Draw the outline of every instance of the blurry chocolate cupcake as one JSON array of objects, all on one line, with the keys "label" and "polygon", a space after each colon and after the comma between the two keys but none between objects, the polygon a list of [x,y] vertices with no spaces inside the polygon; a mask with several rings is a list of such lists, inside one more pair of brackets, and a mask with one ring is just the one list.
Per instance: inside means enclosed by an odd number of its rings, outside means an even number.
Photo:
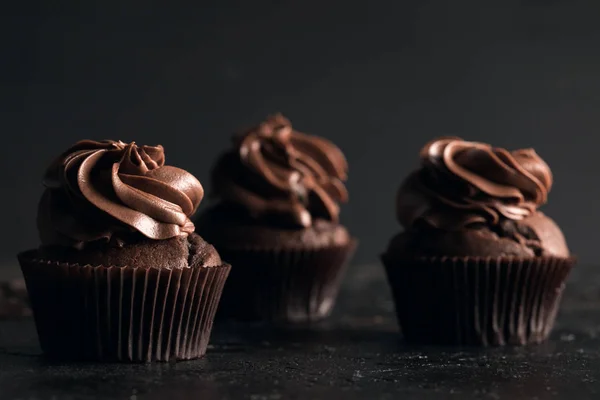
[{"label": "blurry chocolate cupcake", "polygon": [[547,337],[554,323],[565,281],[574,263],[561,230],[551,219],[537,209],[545,203],[552,184],[552,174],[545,162],[531,149],[509,151],[481,143],[464,141],[458,138],[440,138],[427,144],[421,151],[421,167],[406,179],[397,194],[397,217],[406,230],[392,239],[383,258],[395,300],[397,314],[405,339],[410,342],[449,344],[498,345],[541,342]]},{"label": "blurry chocolate cupcake", "polygon": [[245,320],[266,320],[280,322],[302,322],[318,320],[328,315],[333,307],[345,266],[357,243],[339,222],[339,203],[347,200],[348,195],[343,182],[346,178],[347,164],[342,152],[327,140],[295,131],[288,120],[281,115],[274,115],[256,127],[234,137],[232,149],[221,156],[214,169],[212,183],[217,203],[205,212],[196,223],[198,232],[214,244],[224,259],[232,265],[232,273],[225,288],[219,316]]},{"label": "blurry chocolate cupcake", "polygon": [[194,232],[194,226],[189,217],[195,212],[203,197],[203,187],[193,175],[180,169],[166,165],[162,146],[138,146],[134,143],[86,140],[79,142],[62,154],[49,168],[44,179],[45,190],[38,209],[38,225],[42,246],[18,255],[26,283],[42,349],[49,357],[67,359],[110,360],[137,362],[180,360],[202,357],[206,350],[216,309],[230,266],[222,262],[215,249]]}]

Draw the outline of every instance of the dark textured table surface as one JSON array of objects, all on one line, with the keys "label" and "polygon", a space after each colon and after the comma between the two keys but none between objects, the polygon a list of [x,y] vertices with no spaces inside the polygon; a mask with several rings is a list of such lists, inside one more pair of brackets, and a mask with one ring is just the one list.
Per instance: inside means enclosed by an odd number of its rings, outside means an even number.
[{"label": "dark textured table surface", "polygon": [[336,309],[330,320],[312,327],[274,330],[259,326],[221,325],[215,329],[208,355],[202,360],[173,364],[129,365],[107,364],[55,364],[41,359],[32,319],[28,318],[0,320],[0,399],[164,399],[197,398],[205,400],[220,399],[396,399],[599,399],[600,393],[600,269],[578,265],[571,276],[555,331],[548,343],[524,348],[462,349],[411,347],[403,344],[397,330],[388,289],[380,265],[351,267]]}]

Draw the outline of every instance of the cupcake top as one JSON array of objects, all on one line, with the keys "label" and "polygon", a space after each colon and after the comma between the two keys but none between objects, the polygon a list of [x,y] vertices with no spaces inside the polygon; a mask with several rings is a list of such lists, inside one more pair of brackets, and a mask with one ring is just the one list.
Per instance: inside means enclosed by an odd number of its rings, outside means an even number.
[{"label": "cupcake top", "polygon": [[548,166],[536,153],[533,149],[525,149],[510,151],[481,143],[464,141],[458,138],[451,137],[437,139],[426,144],[420,153],[421,168],[409,176],[398,192],[397,199],[397,215],[401,224],[407,228],[412,226],[419,221],[424,221],[434,227],[450,230],[463,228],[470,225],[481,223],[496,225],[504,219],[519,221],[531,216],[547,201],[547,197],[552,185],[552,175]]},{"label": "cupcake top", "polygon": [[48,169],[43,181],[46,188],[39,205],[38,216],[38,227],[42,243],[46,246],[57,245],[81,249],[92,243],[106,243],[114,241],[122,243],[143,238],[160,240],[189,235],[195,230],[190,218],[199,206],[204,194],[203,187],[193,175],[181,169],[166,165],[163,146],[139,146],[134,142],[128,144],[110,140],[100,141],[84,140],[75,144],[54,161]]},{"label": "cupcake top", "polygon": [[547,164],[531,149],[509,151],[482,143],[465,141],[454,137],[444,137],[432,141],[425,145],[420,154],[421,167],[410,175],[401,186],[397,195],[397,218],[407,231],[396,236],[390,244],[390,249],[400,253],[411,253],[423,255],[484,256],[516,256],[520,257],[543,256],[569,257],[569,251],[560,228],[548,217],[537,209],[547,202],[548,193],[552,186],[552,174]]},{"label": "cupcake top", "polygon": [[343,183],[347,177],[348,166],[342,151],[328,140],[296,131],[284,116],[278,114],[269,117],[259,125],[233,138],[233,149],[221,156],[213,172],[213,186],[215,194],[222,202],[242,210],[252,219],[299,229],[312,227],[319,219],[337,223],[339,216],[339,203],[347,201],[348,193]]}]

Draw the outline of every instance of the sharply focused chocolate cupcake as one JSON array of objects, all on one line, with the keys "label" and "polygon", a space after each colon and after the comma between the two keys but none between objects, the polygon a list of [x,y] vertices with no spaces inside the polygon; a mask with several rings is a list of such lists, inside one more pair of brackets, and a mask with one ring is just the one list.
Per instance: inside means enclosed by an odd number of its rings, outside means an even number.
[{"label": "sharply focused chocolate cupcake", "polygon": [[195,212],[203,197],[203,187],[193,175],[180,169],[166,165],[162,146],[140,146],[112,141],[99,142],[86,140],[77,143],[58,158],[48,170],[44,179],[45,190],[38,209],[38,225],[42,246],[18,255],[26,282],[42,349],[47,356],[66,359],[111,360],[142,362],[191,359],[201,357],[206,350],[216,309],[230,266],[222,262],[216,250],[195,233],[190,217]]},{"label": "sharply focused chocolate cupcake", "polygon": [[411,174],[400,188],[397,198],[397,217],[406,230],[392,239],[383,259],[395,299],[398,318],[406,340],[412,342],[449,344],[501,345],[540,342],[548,336],[553,325],[566,278],[574,263],[561,230],[551,219],[537,209],[545,203],[552,184],[552,174],[545,162],[531,149],[508,151],[481,143],[464,141],[458,138],[440,138],[427,144],[421,151],[421,168]]},{"label": "sharply focused chocolate cupcake", "polygon": [[224,260],[232,264],[232,272],[224,291],[219,316],[245,320],[267,320],[281,322],[303,322],[321,319],[330,313],[336,297],[345,266],[357,243],[338,221],[339,203],[347,200],[348,195],[343,182],[346,178],[347,164],[342,152],[327,140],[295,131],[288,120],[280,115],[274,115],[256,127],[234,138],[233,148],[221,156],[213,172],[213,188],[217,203],[205,212],[196,223],[198,231],[218,249]]}]

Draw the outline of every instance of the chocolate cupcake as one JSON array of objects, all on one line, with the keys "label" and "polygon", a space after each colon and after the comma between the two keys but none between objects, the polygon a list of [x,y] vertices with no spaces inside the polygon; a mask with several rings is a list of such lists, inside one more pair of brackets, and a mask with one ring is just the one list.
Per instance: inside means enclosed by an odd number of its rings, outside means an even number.
[{"label": "chocolate cupcake", "polygon": [[79,142],[62,154],[49,168],[44,179],[45,190],[38,209],[38,227],[42,244],[39,248],[18,255],[25,279],[43,353],[52,358],[141,362],[193,359],[205,355],[216,309],[230,266],[222,261],[215,249],[194,232],[194,226],[190,219],[202,200],[204,192],[200,182],[186,171],[165,164],[163,146],[140,146],[113,141],[86,141]]},{"label": "chocolate cupcake", "polygon": [[234,137],[233,148],[220,157],[213,171],[212,182],[216,203],[196,221],[197,231],[214,244],[225,260],[233,265],[232,272],[225,288],[219,313],[221,317],[245,320],[267,320],[277,322],[310,322],[326,317],[333,307],[345,266],[356,245],[356,241],[338,221],[339,203],[347,200],[348,195],[343,182],[346,178],[347,164],[342,152],[327,140],[295,131],[288,120],[281,115],[274,115],[256,127]]},{"label": "chocolate cupcake", "polygon": [[574,263],[562,233],[556,223],[537,209],[545,203],[552,184],[552,174],[546,163],[531,149],[509,151],[481,143],[464,141],[458,138],[440,138],[427,144],[421,151],[421,167],[406,179],[397,194],[397,217],[406,230],[393,238],[382,258],[385,265],[395,300],[397,314],[405,339],[410,342],[441,344],[493,345],[537,343],[543,341],[551,331],[559,304],[565,281]]}]

